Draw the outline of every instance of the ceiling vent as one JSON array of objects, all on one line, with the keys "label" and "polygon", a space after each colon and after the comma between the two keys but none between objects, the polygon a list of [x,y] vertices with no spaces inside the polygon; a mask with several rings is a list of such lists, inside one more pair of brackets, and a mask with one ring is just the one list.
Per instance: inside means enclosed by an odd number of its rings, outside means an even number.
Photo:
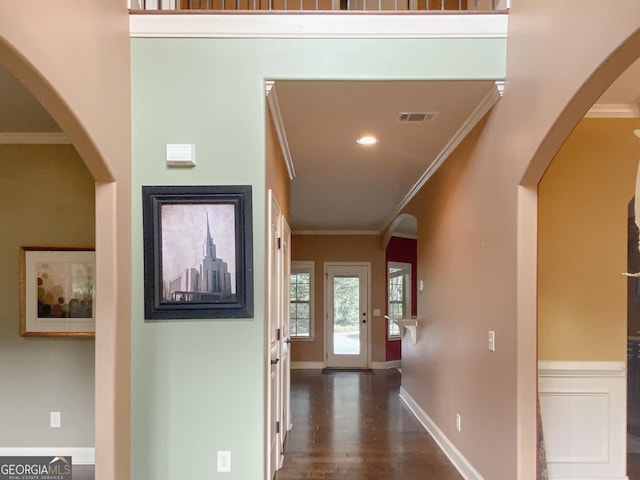
[{"label": "ceiling vent", "polygon": [[398,116],[398,122],[430,122],[434,121],[438,114],[438,112],[400,112]]}]

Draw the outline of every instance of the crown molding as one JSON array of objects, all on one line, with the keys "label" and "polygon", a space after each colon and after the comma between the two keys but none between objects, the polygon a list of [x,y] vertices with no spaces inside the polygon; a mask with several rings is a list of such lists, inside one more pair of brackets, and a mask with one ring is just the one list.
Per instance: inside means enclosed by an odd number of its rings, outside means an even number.
[{"label": "crown molding", "polygon": [[280,109],[277,94],[276,87],[273,81],[267,81],[265,84],[267,92],[267,100],[276,132],[287,169],[290,180],[293,180],[296,176],[294,165],[288,142],[286,131]]},{"label": "crown molding", "polygon": [[461,126],[444,148],[438,155],[408,192],[384,223],[386,229],[402,211],[411,200],[415,196],[431,177],[477,124],[495,104],[501,97],[501,88],[496,84],[485,96],[476,108]]},{"label": "crown molding", "polygon": [[71,142],[64,133],[60,132],[0,132],[0,144],[70,144]]},{"label": "crown molding", "polygon": [[585,118],[640,118],[640,105],[636,104],[594,104],[589,110],[585,116]]},{"label": "crown molding", "polygon": [[508,18],[507,12],[484,14],[443,14],[425,15],[412,12],[363,12],[346,14],[342,12],[317,12],[275,13],[271,12],[267,15],[257,12],[202,14],[182,14],[165,11],[158,13],[145,12],[141,15],[134,11],[130,16],[130,37],[135,38],[291,38],[421,38],[506,38]]}]

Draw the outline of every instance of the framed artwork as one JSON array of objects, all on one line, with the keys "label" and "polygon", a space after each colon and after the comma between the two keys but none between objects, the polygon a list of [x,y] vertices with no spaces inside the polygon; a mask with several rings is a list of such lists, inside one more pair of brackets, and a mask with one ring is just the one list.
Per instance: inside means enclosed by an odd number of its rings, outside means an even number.
[{"label": "framed artwork", "polygon": [[20,247],[20,335],[25,336],[95,336],[94,306],[95,302],[95,250],[80,248],[73,249],[45,247]]},{"label": "framed artwork", "polygon": [[252,186],[143,186],[144,309],[145,319],[196,319],[219,318],[253,318]]}]

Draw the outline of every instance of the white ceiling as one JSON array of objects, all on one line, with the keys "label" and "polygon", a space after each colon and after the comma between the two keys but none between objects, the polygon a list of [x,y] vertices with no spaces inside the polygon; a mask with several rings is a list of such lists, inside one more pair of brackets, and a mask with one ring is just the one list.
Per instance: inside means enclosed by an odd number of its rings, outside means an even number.
[{"label": "white ceiling", "polygon": [[[393,218],[394,211],[417,181],[445,148],[464,122],[496,87],[493,81],[276,81],[274,87],[296,175],[291,184],[291,223],[294,231],[346,231],[381,232]],[[438,115],[431,122],[399,122],[401,112],[434,112]],[[364,135],[374,135],[380,140],[377,144],[365,146],[356,143],[356,139]]]},{"label": "white ceiling", "polygon": [[[280,125],[286,137],[296,175],[291,185],[291,224],[294,231],[353,232],[380,232],[386,228],[412,189],[435,160],[442,160],[442,152],[472,113],[495,87],[493,81],[276,81],[275,86],[282,121]],[[59,128],[47,112],[9,72],[0,65],[0,133],[41,132],[60,132]],[[640,59],[598,100],[598,104],[640,104]],[[439,112],[433,122],[400,123],[398,119],[399,112]],[[365,133],[379,137],[379,143],[368,147],[357,145],[354,140]]]}]

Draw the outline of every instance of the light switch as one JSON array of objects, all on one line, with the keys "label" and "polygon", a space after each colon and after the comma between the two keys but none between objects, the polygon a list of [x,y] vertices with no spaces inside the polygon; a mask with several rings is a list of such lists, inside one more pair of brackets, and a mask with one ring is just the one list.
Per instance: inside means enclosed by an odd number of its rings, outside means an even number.
[{"label": "light switch", "polygon": [[489,331],[488,334],[488,347],[491,352],[495,352],[495,332],[493,331]]},{"label": "light switch", "polygon": [[217,471],[226,473],[231,472],[231,451],[217,451]]},{"label": "light switch", "polygon": [[423,291],[424,289],[424,284],[422,280],[419,280],[418,285],[418,287],[419,291]]},{"label": "light switch", "polygon": [[61,428],[61,413],[59,412],[50,412],[50,428]]}]

